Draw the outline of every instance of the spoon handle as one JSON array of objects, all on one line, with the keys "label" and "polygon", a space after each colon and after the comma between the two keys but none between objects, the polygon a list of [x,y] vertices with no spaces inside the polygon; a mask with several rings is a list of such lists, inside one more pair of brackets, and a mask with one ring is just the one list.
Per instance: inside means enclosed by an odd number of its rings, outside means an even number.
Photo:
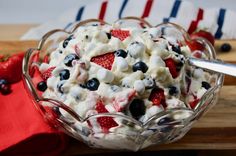
[{"label": "spoon handle", "polygon": [[215,60],[211,61],[202,59],[188,58],[187,61],[189,64],[194,66],[210,70],[220,73],[226,74],[229,75],[236,77],[236,65],[222,62]]}]

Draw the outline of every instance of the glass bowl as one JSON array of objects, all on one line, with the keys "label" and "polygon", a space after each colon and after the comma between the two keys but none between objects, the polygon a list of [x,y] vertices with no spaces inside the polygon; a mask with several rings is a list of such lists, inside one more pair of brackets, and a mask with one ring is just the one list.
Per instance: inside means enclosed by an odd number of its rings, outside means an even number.
[{"label": "glass bowl", "polygon": [[[207,91],[199,101],[193,110],[188,104],[186,108],[178,108],[165,110],[149,118],[146,122],[142,123],[126,115],[110,113],[103,113],[92,115],[86,118],[82,118],[71,108],[56,99],[50,99],[42,97],[41,92],[38,91],[36,86],[34,83],[35,67],[42,63],[43,58],[47,57],[53,50],[55,50],[59,43],[64,40],[79,27],[90,24],[109,24],[103,21],[95,19],[89,19],[75,24],[72,30],[68,32],[60,29],[50,31],[43,36],[37,48],[31,48],[26,52],[23,63],[23,76],[25,87],[28,91],[36,107],[41,113],[48,123],[55,128],[63,131],[69,135],[83,142],[91,147],[121,150],[129,150],[136,151],[152,145],[169,143],[174,142],[182,138],[191,128],[194,122],[195,122],[208,110],[217,102],[219,90],[220,90],[223,84],[224,75],[214,72],[208,71],[212,76],[211,88]],[[193,41],[182,27],[172,23],[163,23],[156,26],[159,36],[165,35],[165,37],[174,37],[180,44],[185,45],[189,42]],[[111,129],[106,132],[97,129],[89,128],[89,123],[102,117],[107,117],[112,118],[119,124],[119,128]],[[145,20],[134,17],[127,17],[116,21],[113,25],[118,24],[125,27],[125,26],[129,25],[140,27],[153,27]],[[216,54],[212,45],[206,40],[200,38],[196,40],[205,46],[204,52],[209,60],[216,60]]]}]

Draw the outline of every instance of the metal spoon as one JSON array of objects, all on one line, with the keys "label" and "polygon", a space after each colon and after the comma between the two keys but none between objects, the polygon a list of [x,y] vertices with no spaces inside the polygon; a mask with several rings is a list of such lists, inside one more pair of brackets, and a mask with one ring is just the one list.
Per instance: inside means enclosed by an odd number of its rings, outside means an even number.
[{"label": "metal spoon", "polygon": [[215,60],[210,60],[212,61],[201,59],[191,58],[187,58],[187,63],[189,63],[191,65],[202,68],[206,69],[220,73],[226,74],[229,75],[236,77],[236,65],[222,62]]}]

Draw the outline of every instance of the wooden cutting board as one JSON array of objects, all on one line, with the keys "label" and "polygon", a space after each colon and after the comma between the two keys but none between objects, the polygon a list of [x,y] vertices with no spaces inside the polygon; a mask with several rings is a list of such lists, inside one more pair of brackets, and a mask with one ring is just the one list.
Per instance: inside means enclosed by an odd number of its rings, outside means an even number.
[{"label": "wooden cutting board", "polygon": [[[226,77],[225,85],[222,89],[219,101],[216,106],[211,109],[206,115],[199,120],[185,137],[178,142],[166,145],[153,146],[143,150],[146,151],[169,150],[178,149],[185,149],[183,150],[192,149],[215,149],[219,150],[226,149],[236,149],[236,79],[231,77]],[[0,54],[12,54],[21,51],[25,51],[31,47],[36,47],[38,42],[36,41],[20,41],[0,41]],[[66,155],[89,154],[109,152],[115,152],[113,151],[97,149],[92,149],[81,143],[77,141],[72,139],[69,146],[67,150],[65,151]],[[227,42],[231,44],[233,48],[231,52],[227,53],[222,53],[218,52],[218,58],[223,60],[227,62],[236,63],[236,41],[230,40],[232,41],[216,41],[216,50],[218,50],[220,45],[224,42]]]}]

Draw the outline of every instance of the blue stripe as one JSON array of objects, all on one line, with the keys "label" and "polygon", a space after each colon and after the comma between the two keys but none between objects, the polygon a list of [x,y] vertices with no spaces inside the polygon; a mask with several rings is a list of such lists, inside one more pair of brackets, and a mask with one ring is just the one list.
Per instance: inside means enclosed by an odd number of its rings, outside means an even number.
[{"label": "blue stripe", "polygon": [[78,12],[76,17],[76,21],[80,21],[85,7],[84,6],[80,8]]},{"label": "blue stripe", "polygon": [[170,17],[176,17],[180,6],[181,2],[180,0],[176,0],[172,9]]},{"label": "blue stripe", "polygon": [[181,4],[181,0],[175,0],[175,1],[172,8],[169,18],[165,18],[164,17],[163,22],[169,22],[170,18],[173,17],[175,18],[176,17],[179,10]]},{"label": "blue stripe", "polygon": [[72,22],[71,22],[67,24],[64,29],[65,30],[71,26],[72,24]]},{"label": "blue stripe", "polygon": [[128,0],[124,0],[119,12],[119,18],[122,18],[122,14],[126,5],[128,2]]},{"label": "blue stripe", "polygon": [[222,29],[224,21],[226,10],[224,9],[220,9],[219,13],[218,22],[217,20],[218,28],[215,34],[215,38],[216,38],[218,39],[222,37],[223,33],[222,34]]}]

